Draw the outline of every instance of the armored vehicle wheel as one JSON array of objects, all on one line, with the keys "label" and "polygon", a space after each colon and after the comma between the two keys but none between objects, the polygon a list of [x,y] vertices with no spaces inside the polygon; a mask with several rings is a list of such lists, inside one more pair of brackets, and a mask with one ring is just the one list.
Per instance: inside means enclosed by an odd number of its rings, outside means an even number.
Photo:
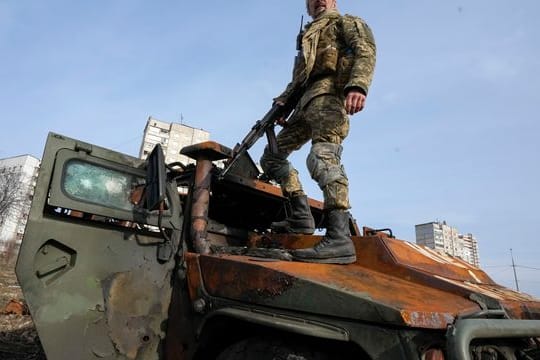
[{"label": "armored vehicle wheel", "polygon": [[302,344],[296,344],[279,339],[271,338],[266,339],[259,337],[254,337],[236,343],[225,349],[217,358],[217,360],[251,360],[255,359],[260,360],[330,360],[331,356],[314,348],[308,347]]}]

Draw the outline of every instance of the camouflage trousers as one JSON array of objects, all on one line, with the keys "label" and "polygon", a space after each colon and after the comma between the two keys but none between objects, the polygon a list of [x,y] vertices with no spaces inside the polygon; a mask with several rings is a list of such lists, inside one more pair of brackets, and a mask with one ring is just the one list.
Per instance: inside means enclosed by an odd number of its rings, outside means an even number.
[{"label": "camouflage trousers", "polygon": [[288,121],[287,126],[282,129],[277,136],[278,154],[272,154],[266,146],[260,162],[265,173],[279,183],[285,196],[305,195],[297,171],[287,159],[292,152],[299,149],[310,140],[312,144],[306,163],[311,176],[317,182],[323,193],[325,209],[349,209],[348,180],[341,162],[342,143],[349,131],[349,119],[345,112],[343,100],[333,95],[320,95],[311,100],[303,109],[297,109]]}]

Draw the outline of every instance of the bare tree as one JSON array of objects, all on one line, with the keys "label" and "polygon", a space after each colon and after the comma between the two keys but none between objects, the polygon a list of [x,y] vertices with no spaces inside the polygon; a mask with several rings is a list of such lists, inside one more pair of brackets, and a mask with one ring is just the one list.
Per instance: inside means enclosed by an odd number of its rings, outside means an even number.
[{"label": "bare tree", "polygon": [[9,212],[10,208],[23,200],[23,196],[21,193],[22,186],[20,173],[15,171],[4,168],[0,170],[0,225],[4,223],[5,219]]},{"label": "bare tree", "polygon": [[16,259],[16,257],[18,253],[20,245],[15,239],[12,239],[6,242],[5,241],[5,245],[3,249],[3,253],[4,254],[0,253],[2,255],[3,259],[2,260],[6,263],[4,264],[11,265]]}]

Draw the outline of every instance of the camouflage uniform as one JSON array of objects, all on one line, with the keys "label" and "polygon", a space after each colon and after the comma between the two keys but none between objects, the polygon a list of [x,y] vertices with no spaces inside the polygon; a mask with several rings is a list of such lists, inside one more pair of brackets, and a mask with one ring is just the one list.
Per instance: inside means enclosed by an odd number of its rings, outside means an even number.
[{"label": "camouflage uniform", "polygon": [[367,95],[375,64],[375,44],[370,28],[359,18],[348,15],[341,16],[336,10],[328,10],[305,27],[302,37],[302,51],[296,59],[292,80],[285,90],[275,101],[285,99],[298,86],[303,86],[303,94],[299,100],[294,113],[277,137],[278,154],[272,154],[267,147],[261,159],[261,165],[267,174],[279,182],[285,195],[290,197],[304,194],[297,172],[287,159],[291,152],[298,149],[308,141],[312,140],[312,146],[306,162],[312,178],[316,181],[323,192],[325,209],[349,209],[348,180],[341,162],[342,143],[349,131],[349,119],[344,108],[347,91],[355,88]]}]

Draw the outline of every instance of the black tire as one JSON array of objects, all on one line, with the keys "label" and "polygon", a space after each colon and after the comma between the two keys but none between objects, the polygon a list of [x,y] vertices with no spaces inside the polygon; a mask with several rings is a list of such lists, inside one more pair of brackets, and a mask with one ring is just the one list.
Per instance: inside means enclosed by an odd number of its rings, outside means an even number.
[{"label": "black tire", "polygon": [[240,341],[230,346],[217,356],[216,360],[329,360],[332,358],[327,354],[315,348],[305,346],[305,345],[288,342],[282,339],[254,337]]}]

